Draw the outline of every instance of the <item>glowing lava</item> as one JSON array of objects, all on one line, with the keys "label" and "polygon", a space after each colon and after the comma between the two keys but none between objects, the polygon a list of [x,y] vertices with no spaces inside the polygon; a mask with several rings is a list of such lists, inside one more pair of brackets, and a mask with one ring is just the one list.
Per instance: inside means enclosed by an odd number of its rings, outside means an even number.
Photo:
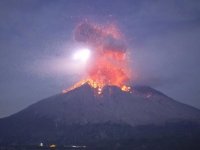
[{"label": "glowing lava", "polygon": [[[65,93],[69,91],[82,85],[87,82],[90,86],[97,90],[97,93],[100,94],[103,92],[103,87],[107,85],[112,85],[120,87],[124,91],[129,91],[132,89],[128,86],[127,86],[130,81],[131,76],[131,72],[128,66],[127,53],[126,54],[127,48],[125,42],[122,35],[118,29],[115,25],[102,26],[95,24],[90,23],[86,21],[78,25],[75,30],[74,37],[76,41],[84,44],[91,48],[92,52],[92,57],[90,57],[88,65],[86,68],[87,77],[70,88],[63,91]],[[88,59],[90,55],[90,51],[86,49],[76,54],[75,53],[75,58],[80,59],[84,61]]]}]

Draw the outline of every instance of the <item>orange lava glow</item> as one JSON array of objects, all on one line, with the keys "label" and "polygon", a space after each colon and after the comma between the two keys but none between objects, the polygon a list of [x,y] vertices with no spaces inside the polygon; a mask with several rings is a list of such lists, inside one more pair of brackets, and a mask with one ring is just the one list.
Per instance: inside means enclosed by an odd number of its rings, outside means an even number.
[{"label": "orange lava glow", "polygon": [[123,37],[118,28],[114,25],[102,26],[86,22],[78,25],[75,31],[75,40],[87,44],[91,48],[92,52],[92,57],[90,60],[86,69],[87,77],[70,88],[63,91],[65,93],[82,85],[87,82],[90,86],[97,90],[97,93],[100,94],[103,92],[103,87],[107,85],[111,85],[115,86],[120,87],[122,91],[130,92],[131,88],[127,85],[130,81],[131,77],[131,71],[128,64],[127,53],[127,49]]}]

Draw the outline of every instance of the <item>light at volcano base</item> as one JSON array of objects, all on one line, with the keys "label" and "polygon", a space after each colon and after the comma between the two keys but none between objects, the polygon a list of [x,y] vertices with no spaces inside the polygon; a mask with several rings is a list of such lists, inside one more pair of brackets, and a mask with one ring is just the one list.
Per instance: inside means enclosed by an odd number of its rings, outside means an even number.
[{"label": "light at volcano base", "polygon": [[82,49],[74,53],[76,54],[73,55],[73,59],[75,60],[79,60],[83,62],[85,62],[89,59],[90,55],[90,50],[86,48]]}]

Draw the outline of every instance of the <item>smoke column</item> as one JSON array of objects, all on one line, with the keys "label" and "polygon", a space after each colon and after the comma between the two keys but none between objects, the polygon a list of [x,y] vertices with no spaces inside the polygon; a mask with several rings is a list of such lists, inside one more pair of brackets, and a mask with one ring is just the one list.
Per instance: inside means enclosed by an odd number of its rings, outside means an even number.
[{"label": "smoke column", "polygon": [[77,26],[74,33],[74,38],[77,42],[81,42],[85,44],[90,46],[92,51],[93,56],[88,66],[87,71],[88,78],[92,80],[98,84],[105,85],[111,85],[120,86],[120,87],[126,84],[130,79],[130,69],[129,71],[126,55],[127,48],[120,32],[116,26],[114,25],[102,26],[95,24],[94,24],[87,22],[83,22]]}]

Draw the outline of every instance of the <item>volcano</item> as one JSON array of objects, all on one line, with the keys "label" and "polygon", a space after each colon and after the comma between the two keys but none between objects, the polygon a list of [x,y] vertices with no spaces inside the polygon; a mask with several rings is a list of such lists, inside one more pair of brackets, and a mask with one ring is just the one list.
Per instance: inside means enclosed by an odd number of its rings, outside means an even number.
[{"label": "volcano", "polygon": [[128,92],[122,91],[119,87],[113,86],[105,86],[101,94],[97,94],[94,88],[92,88],[87,82],[85,84],[66,93],[61,93],[51,97],[42,100],[17,113],[5,118],[0,119],[0,144],[8,145],[19,144],[37,144],[41,142],[48,144],[52,143],[61,144],[80,144],[98,146],[110,142],[109,145],[121,147],[119,146],[126,146],[128,141],[128,146],[144,146],[143,142],[138,145],[138,139],[145,139],[148,148],[148,139],[150,139],[156,143],[159,138],[161,142],[175,139],[182,140],[182,145],[189,143],[189,145],[196,146],[198,145],[200,138],[200,110],[194,108],[176,101],[170,98],[158,91],[150,87],[144,86],[137,86],[131,87],[132,90]]}]

